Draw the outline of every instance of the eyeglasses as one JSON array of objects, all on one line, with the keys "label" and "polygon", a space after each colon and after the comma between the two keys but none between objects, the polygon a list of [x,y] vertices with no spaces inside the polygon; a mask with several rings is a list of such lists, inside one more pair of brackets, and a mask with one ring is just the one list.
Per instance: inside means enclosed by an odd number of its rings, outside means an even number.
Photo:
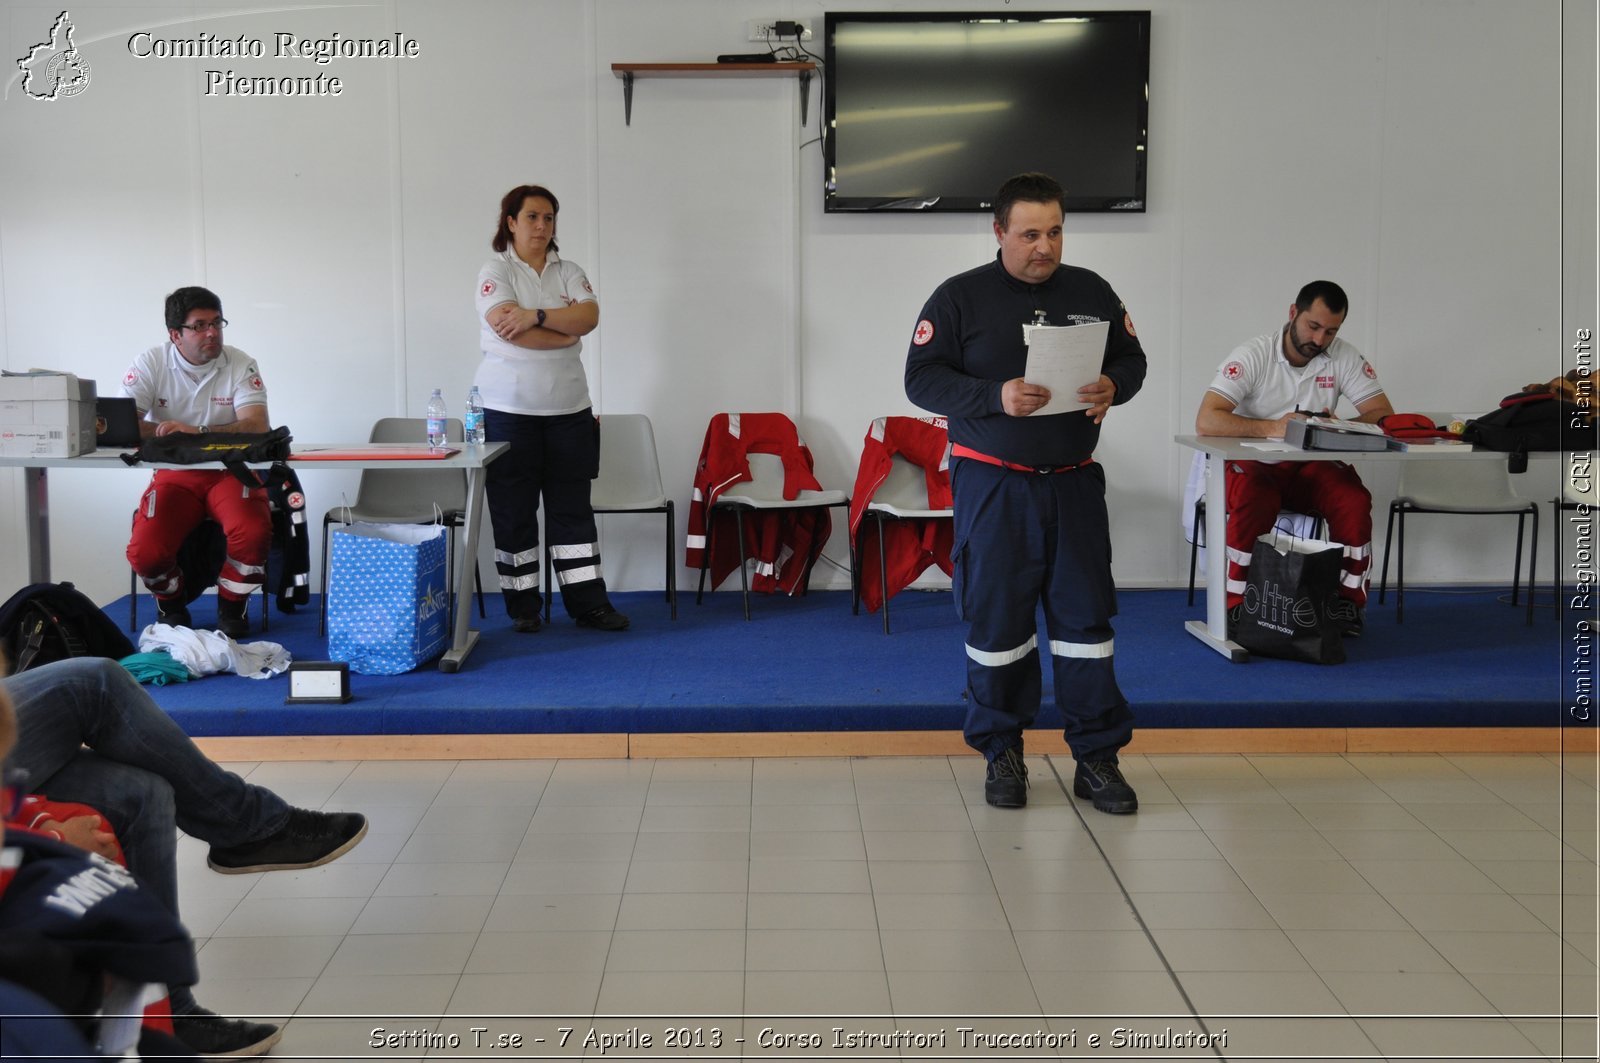
[{"label": "eyeglasses", "polygon": [[227,319],[220,317],[208,322],[191,324],[187,323],[180,325],[180,329],[188,330],[197,334],[204,333],[213,329],[220,331],[228,326]]},{"label": "eyeglasses", "polygon": [[28,793],[27,788],[29,773],[21,769],[14,769],[5,772],[3,778],[3,786],[0,786],[0,818],[10,820],[16,815]]}]

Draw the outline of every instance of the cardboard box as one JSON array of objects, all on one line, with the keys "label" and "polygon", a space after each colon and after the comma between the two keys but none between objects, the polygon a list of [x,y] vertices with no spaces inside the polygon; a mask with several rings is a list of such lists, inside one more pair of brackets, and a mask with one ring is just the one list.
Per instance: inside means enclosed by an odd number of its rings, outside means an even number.
[{"label": "cardboard box", "polygon": [[0,375],[0,402],[45,400],[86,401],[92,403],[97,396],[96,381],[89,379],[82,379],[68,373],[35,371],[25,374]]},{"label": "cardboard box", "polygon": [[74,457],[94,451],[96,446],[96,382],[63,373],[34,373],[24,375],[0,376],[0,457]]}]

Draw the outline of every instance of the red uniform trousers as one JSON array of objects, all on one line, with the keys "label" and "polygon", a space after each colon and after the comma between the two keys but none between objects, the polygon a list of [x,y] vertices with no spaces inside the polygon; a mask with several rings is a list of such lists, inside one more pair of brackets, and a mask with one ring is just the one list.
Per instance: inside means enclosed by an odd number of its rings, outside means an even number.
[{"label": "red uniform trousers", "polygon": [[1352,467],[1342,462],[1283,462],[1229,461],[1226,466],[1227,514],[1227,605],[1229,609],[1242,601],[1256,538],[1272,529],[1281,509],[1323,517],[1329,539],[1344,546],[1340,594],[1360,606],[1365,606],[1372,537],[1371,496]]},{"label": "red uniform trousers", "polygon": [[229,471],[164,469],[156,471],[135,513],[126,558],[147,587],[163,603],[185,604],[187,599],[176,558],[182,542],[207,515],[221,524],[227,543],[226,558],[217,578],[218,595],[224,599],[243,600],[264,583],[265,565],[271,538],[271,517],[265,489],[247,487]]}]

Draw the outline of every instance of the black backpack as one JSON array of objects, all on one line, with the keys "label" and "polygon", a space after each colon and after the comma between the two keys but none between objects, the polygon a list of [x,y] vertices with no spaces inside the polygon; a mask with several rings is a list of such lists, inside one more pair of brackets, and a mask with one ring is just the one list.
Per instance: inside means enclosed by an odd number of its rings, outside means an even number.
[{"label": "black backpack", "polygon": [[1487,449],[1512,453],[1510,471],[1519,472],[1526,470],[1528,452],[1537,451],[1575,451],[1590,450],[1596,448],[1596,428],[1590,413],[1574,404],[1543,393],[1519,393],[1502,399],[1500,407],[1482,417],[1468,421],[1463,434],[1464,440]]},{"label": "black backpack", "polygon": [[136,649],[114,621],[69,582],[33,584],[17,592],[0,607],[0,642],[11,662],[11,672],[16,673],[45,664],[77,657],[96,656],[120,659],[135,653]]},{"label": "black backpack", "polygon": [[220,433],[216,432],[178,433],[144,439],[136,451],[122,454],[121,459],[130,466],[143,462],[184,465],[220,462],[248,487],[263,487],[265,482],[249,468],[248,463],[286,462],[290,455],[292,436],[287,426],[280,426],[264,433]]}]

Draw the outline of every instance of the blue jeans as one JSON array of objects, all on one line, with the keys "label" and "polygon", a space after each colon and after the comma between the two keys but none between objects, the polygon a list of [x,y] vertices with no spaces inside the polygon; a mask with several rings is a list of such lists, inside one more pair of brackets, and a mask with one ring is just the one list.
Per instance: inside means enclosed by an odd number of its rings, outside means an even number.
[{"label": "blue jeans", "polygon": [[[176,828],[215,846],[229,847],[264,838],[285,826],[290,807],[273,792],[251,784],[211,762],[122,666],[107,658],[81,658],[46,665],[0,680],[16,709],[19,739],[6,764],[29,773],[26,789],[59,801],[81,803],[102,812],[119,838],[131,873],[177,916]],[[193,997],[174,986],[171,999],[175,1013],[193,1009]]]}]

